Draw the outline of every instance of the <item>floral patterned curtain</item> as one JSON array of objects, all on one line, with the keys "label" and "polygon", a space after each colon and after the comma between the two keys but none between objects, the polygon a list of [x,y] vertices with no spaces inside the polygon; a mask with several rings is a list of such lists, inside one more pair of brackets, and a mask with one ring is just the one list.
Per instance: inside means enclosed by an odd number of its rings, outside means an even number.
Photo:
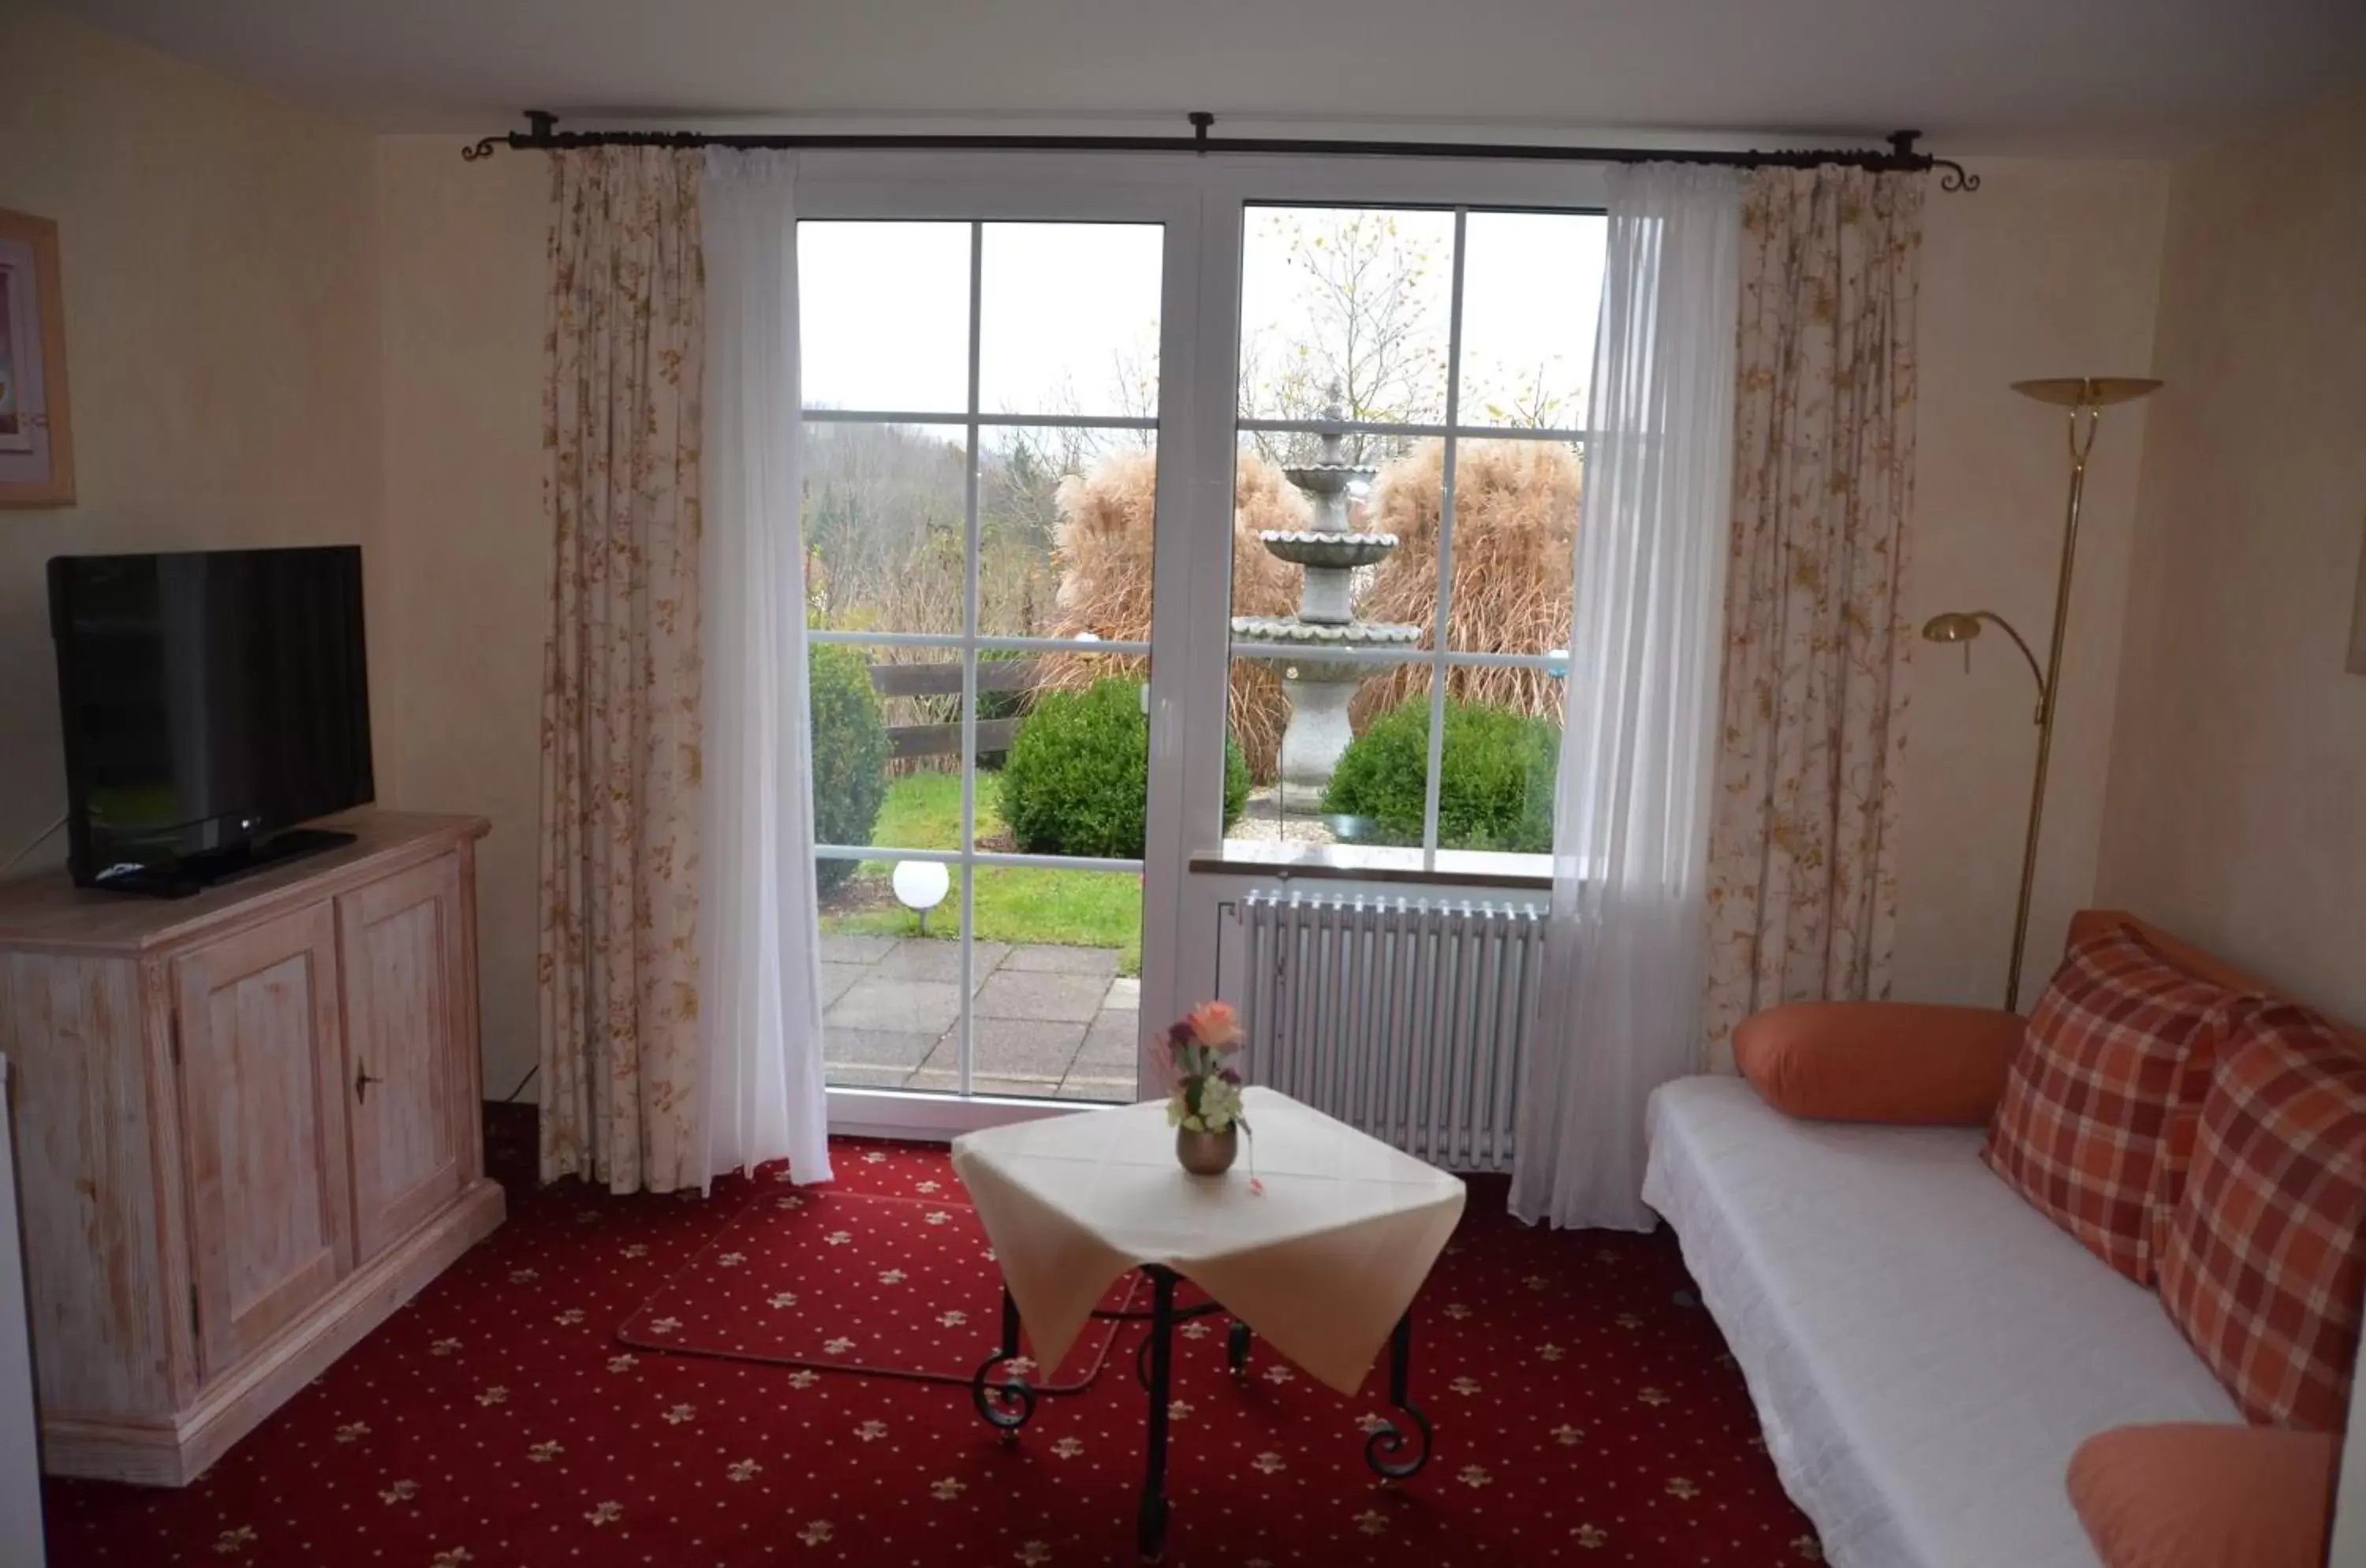
[{"label": "floral patterned curtain", "polygon": [[698,874],[701,772],[700,479],[704,305],[699,199],[702,154],[657,149],[601,147],[555,156],[545,401],[546,508],[555,541],[541,736],[539,1011],[541,1177],[585,1174],[618,1192],[699,1184]]},{"label": "floral patterned curtain", "polygon": [[1912,479],[1921,177],[1829,167],[1754,172],[1744,202],[1735,434],[1734,524],[1727,590],[1721,732],[1711,831],[1707,1022],[1711,1065],[1729,1067],[1730,1030],[1752,1011],[1787,1000],[1886,996],[1896,916],[1894,762],[1903,744],[1904,670],[1912,638],[1901,620]]}]

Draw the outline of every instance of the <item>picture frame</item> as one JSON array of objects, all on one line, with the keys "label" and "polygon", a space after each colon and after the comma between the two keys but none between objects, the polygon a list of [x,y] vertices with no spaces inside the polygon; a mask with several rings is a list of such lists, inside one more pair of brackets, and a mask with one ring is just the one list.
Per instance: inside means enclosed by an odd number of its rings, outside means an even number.
[{"label": "picture frame", "polygon": [[0,209],[0,507],[46,507],[72,505],[75,498],[59,244],[55,221]]},{"label": "picture frame", "polygon": [[2347,660],[2348,672],[2366,676],[2366,529],[2361,529],[2361,539]]}]

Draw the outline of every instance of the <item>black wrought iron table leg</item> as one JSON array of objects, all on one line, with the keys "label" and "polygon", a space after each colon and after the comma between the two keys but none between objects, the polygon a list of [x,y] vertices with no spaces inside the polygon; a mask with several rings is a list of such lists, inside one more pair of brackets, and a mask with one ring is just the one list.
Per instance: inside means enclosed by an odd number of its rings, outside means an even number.
[{"label": "black wrought iron table leg", "polygon": [[1227,1341],[1227,1363],[1229,1371],[1236,1378],[1245,1374],[1252,1346],[1252,1331],[1245,1322],[1235,1319],[1230,1326]]},{"label": "black wrought iron table leg", "polygon": [[1384,1421],[1373,1428],[1368,1438],[1365,1453],[1368,1465],[1386,1479],[1402,1480],[1415,1474],[1427,1464],[1433,1444],[1432,1426],[1424,1412],[1409,1399],[1409,1388],[1412,1321],[1410,1308],[1396,1325],[1390,1346],[1389,1400],[1417,1429],[1419,1440],[1417,1452],[1403,1458],[1409,1443],[1408,1435],[1395,1424]]},{"label": "black wrought iron table leg", "polygon": [[1020,1357],[1020,1319],[1015,1302],[1006,1284],[1002,1293],[1001,1337],[997,1350],[980,1366],[973,1379],[973,1403],[983,1419],[1007,1435],[1013,1435],[1032,1417],[1038,1398],[1023,1374],[1014,1374],[1001,1382],[992,1381],[996,1368]]},{"label": "black wrought iron table leg", "polygon": [[1144,1269],[1154,1282],[1154,1309],[1151,1316],[1147,1420],[1146,1469],[1138,1514],[1138,1548],[1144,1561],[1157,1561],[1163,1554],[1169,1506],[1166,1490],[1171,1382],[1174,1304],[1177,1276],[1168,1269],[1152,1265]]}]

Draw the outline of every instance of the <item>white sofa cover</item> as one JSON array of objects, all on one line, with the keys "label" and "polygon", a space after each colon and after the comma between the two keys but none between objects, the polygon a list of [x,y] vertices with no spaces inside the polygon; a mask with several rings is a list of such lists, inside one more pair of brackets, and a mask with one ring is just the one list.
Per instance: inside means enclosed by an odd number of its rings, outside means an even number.
[{"label": "white sofa cover", "polygon": [[1651,1097],[1645,1201],[1675,1229],[1688,1268],[1745,1375],[1783,1485],[1818,1529],[1828,1562],[1848,1568],[2095,1568],[2098,1561],[2067,1501],[2064,1478],[2072,1450],[2090,1434],[2131,1422],[2240,1420],[2232,1401],[2168,1320],[2155,1294],[2124,1280],[2022,1200],[1978,1161],[1979,1130],[1853,1125],[1796,1121],[1768,1107],[1742,1079],[1720,1077],[1679,1079]]}]

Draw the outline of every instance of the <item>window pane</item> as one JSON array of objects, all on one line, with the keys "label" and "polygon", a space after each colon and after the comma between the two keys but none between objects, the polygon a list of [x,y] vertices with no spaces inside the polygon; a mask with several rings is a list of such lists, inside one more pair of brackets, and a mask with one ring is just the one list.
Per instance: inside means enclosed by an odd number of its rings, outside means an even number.
[{"label": "window pane", "polygon": [[[1455,464],[1449,648],[1458,651],[1536,655],[1565,651],[1569,643],[1583,460],[1579,446],[1560,441],[1459,438]],[[1399,530],[1413,542],[1387,565],[1374,596],[1382,608],[1435,622],[1439,467],[1434,462],[1386,475],[1379,527]],[[1541,672],[1504,671],[1526,679],[1509,683],[1530,693],[1537,711],[1558,711]]]},{"label": "window pane", "polygon": [[1421,845],[1427,765],[1426,664],[1380,666],[1321,660],[1319,650],[1267,654],[1236,651],[1231,664],[1228,729],[1250,786],[1243,795],[1236,771],[1229,770],[1224,838],[1233,842]]},{"label": "window pane", "polygon": [[1506,677],[1527,676],[1526,671],[1463,668],[1450,671],[1439,777],[1438,849],[1549,854],[1560,730],[1556,720],[1527,712],[1517,686]]},{"label": "window pane", "polygon": [[960,427],[808,422],[806,426],[806,489],[804,519],[807,592],[816,626],[839,631],[959,634],[964,630],[967,434]]},{"label": "window pane", "polygon": [[[840,1087],[903,1088],[947,1037],[959,1035],[962,868],[889,861],[855,863],[824,860],[816,862],[821,894],[822,971],[827,1082]],[[900,897],[895,873],[905,872]],[[918,908],[932,897],[940,899],[923,913]]]},{"label": "window pane", "polygon": [[[1136,861],[1144,854],[1148,771],[1147,660],[1143,658],[1078,652],[982,654],[977,848],[984,852]],[[1086,929],[1065,906],[1053,902],[1036,911],[1047,930]],[[1123,931],[1111,930],[1109,942],[1122,946]]]},{"label": "window pane", "polygon": [[[1450,308],[1453,219],[1451,212],[1405,209],[1250,207],[1245,216],[1239,398],[1244,417],[1317,420],[1335,400],[1349,419],[1390,423],[1437,423],[1443,420]],[[1390,441],[1357,434],[1346,438],[1351,460],[1364,461]],[[1315,438],[1301,435],[1281,442],[1290,460],[1311,460]]]},{"label": "window pane", "polygon": [[984,426],[980,433],[980,632],[986,636],[1083,637],[1148,642],[1151,633],[1156,464],[1154,431],[1048,427]]},{"label": "window pane", "polygon": [[986,223],[981,261],[980,409],[983,412],[1083,417],[1156,417],[1163,230],[1155,224]]},{"label": "window pane", "polygon": [[976,869],[975,947],[979,983],[975,1003],[973,1070],[978,1092],[1131,1102],[1138,1028],[1142,880],[1139,874],[1056,868],[986,866]]},{"label": "window pane", "polygon": [[[817,842],[951,851],[961,848],[960,718],[962,664],[959,656],[934,649],[836,644],[808,644],[810,709]],[[885,869],[864,863],[865,872]]]},{"label": "window pane", "polygon": [[970,225],[963,222],[806,221],[798,224],[801,388],[806,407],[957,413],[968,412]]},{"label": "window pane", "polygon": [[[1224,829],[1227,843],[1421,847],[1428,780],[1431,666],[1425,662],[1364,671],[1236,655],[1233,662],[1232,731],[1253,778],[1245,807]],[[1560,734],[1557,720],[1530,713],[1507,678],[1527,672],[1460,668],[1450,672],[1439,779],[1439,830],[1436,848],[1549,854]],[[1344,708],[1346,745],[1335,750]]]},{"label": "window pane", "polygon": [[1584,423],[1599,302],[1606,220],[1592,213],[1472,212],[1466,217],[1459,423],[1575,429]]}]

